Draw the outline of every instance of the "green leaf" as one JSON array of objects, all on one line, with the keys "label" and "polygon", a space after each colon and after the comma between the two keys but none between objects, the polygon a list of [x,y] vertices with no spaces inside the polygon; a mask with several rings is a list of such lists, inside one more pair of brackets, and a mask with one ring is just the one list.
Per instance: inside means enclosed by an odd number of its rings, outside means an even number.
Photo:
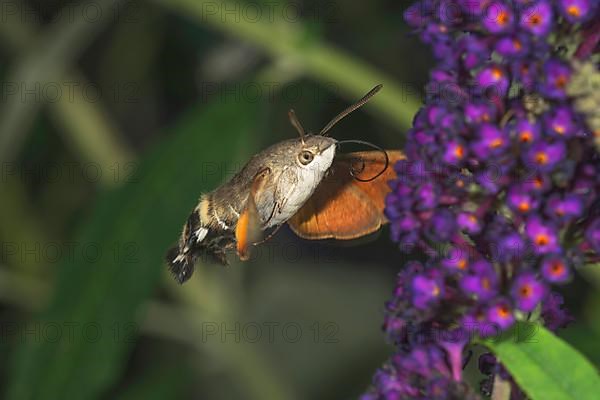
[{"label": "green leaf", "polygon": [[600,378],[598,372],[594,366],[570,345],[540,325],[528,323],[518,323],[515,328],[504,335],[500,341],[487,340],[483,343],[494,352],[502,364],[506,367],[520,387],[534,400],[554,400],[571,399],[575,400],[597,399],[600,391]]},{"label": "green leaf", "polygon": [[74,241],[72,255],[66,256],[55,285],[55,295],[49,309],[29,324],[22,337],[24,342],[15,353],[7,399],[90,399],[99,397],[118,380],[126,364],[128,355],[137,335],[137,321],[145,300],[153,294],[163,270],[166,250],[176,241],[185,218],[194,206],[200,193],[214,187],[224,178],[222,171],[226,165],[228,174],[234,168],[239,146],[252,139],[257,105],[232,102],[209,105],[202,104],[178,126],[168,140],[153,151],[139,166],[138,173],[130,176],[131,166],[118,165],[118,169],[101,172],[114,174],[114,178],[129,181],[120,188],[101,195],[90,218]]}]

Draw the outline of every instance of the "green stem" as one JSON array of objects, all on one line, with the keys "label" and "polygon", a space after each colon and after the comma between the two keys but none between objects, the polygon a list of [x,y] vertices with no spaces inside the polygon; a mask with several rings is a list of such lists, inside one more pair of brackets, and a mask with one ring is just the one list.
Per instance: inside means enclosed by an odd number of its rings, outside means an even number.
[{"label": "green stem", "polygon": [[325,84],[333,84],[340,85],[340,89],[344,95],[354,98],[362,96],[369,89],[379,83],[384,84],[384,90],[369,104],[400,129],[410,128],[413,117],[420,106],[420,101],[411,90],[412,86],[405,83],[396,83],[393,78],[382,73],[333,46],[309,39],[303,30],[292,24],[279,21],[255,20],[225,12],[224,10],[236,10],[236,3],[226,1],[218,2],[207,0],[155,0],[164,6],[228,34],[250,42],[257,46],[275,58],[289,59],[308,74]]}]

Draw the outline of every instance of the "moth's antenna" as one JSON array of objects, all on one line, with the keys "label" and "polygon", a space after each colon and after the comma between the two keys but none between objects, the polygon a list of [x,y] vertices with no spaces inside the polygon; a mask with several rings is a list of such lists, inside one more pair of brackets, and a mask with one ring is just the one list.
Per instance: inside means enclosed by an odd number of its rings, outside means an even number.
[{"label": "moth's antenna", "polygon": [[372,143],[366,141],[358,140],[345,140],[341,141],[337,141],[337,146],[345,143],[352,143],[363,144],[371,147],[384,154],[385,162],[383,169],[375,175],[367,179],[362,179],[357,176],[365,169],[365,161],[361,160],[363,164],[360,169],[354,169],[353,166],[350,172],[351,176],[358,181],[362,182],[366,182],[373,181],[385,172],[389,166],[389,157],[386,151],[382,148]]},{"label": "moth's antenna", "polygon": [[300,122],[297,117],[294,110],[290,109],[288,113],[288,115],[291,125],[298,131],[302,144],[304,145],[305,130]]},{"label": "moth's antenna", "polygon": [[335,125],[341,120],[348,115],[368,102],[383,86],[381,83],[372,89],[356,103],[350,106],[343,111],[335,117],[320,131],[319,135],[324,135]]}]

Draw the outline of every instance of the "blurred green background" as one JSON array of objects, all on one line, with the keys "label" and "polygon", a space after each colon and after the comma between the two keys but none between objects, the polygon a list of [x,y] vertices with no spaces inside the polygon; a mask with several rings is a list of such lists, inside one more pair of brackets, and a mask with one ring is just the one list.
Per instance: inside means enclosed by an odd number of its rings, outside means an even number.
[{"label": "blurred green background", "polygon": [[[335,138],[368,140],[387,148],[402,148],[404,133],[420,103],[428,69],[433,64],[427,50],[403,23],[402,12],[410,3],[387,0],[368,1],[229,2],[189,0],[0,1],[0,72],[2,76],[0,111],[0,160],[2,168],[0,198],[0,335],[2,399],[336,399],[355,398],[368,387],[373,371],[392,353],[380,330],[385,300],[390,296],[396,273],[407,260],[390,242],[385,228],[376,240],[356,246],[301,241],[286,228],[256,252],[250,263],[232,262],[230,267],[199,264],[191,282],[177,286],[162,263],[166,251],[177,239],[182,225],[199,196],[230,177],[255,151],[296,134],[287,119],[287,110],[294,107],[305,127],[316,130],[379,82],[385,89],[363,110],[354,114],[331,131]],[[579,320],[561,335],[599,365],[600,319],[594,309],[600,305],[598,276],[584,274],[563,292]]]}]

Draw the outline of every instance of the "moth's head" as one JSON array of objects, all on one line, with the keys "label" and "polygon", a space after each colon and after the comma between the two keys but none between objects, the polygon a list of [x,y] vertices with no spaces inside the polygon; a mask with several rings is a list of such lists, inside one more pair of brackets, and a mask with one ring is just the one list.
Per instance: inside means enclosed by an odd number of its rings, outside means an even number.
[{"label": "moth's head", "polygon": [[306,135],[299,140],[299,145],[296,152],[294,162],[299,168],[312,171],[319,173],[324,173],[331,165],[335,156],[336,140],[330,137],[315,135]]},{"label": "moth's head", "polygon": [[381,89],[382,85],[377,85],[356,103],[347,108],[335,117],[317,134],[307,134],[304,128],[295,114],[294,110],[290,110],[288,114],[290,122],[299,134],[298,146],[294,161],[299,168],[303,171],[307,170],[318,173],[319,180],[323,176],[325,172],[332,164],[335,153],[337,141],[330,137],[326,136],[329,130],[345,117],[362,106],[367,102]]}]

